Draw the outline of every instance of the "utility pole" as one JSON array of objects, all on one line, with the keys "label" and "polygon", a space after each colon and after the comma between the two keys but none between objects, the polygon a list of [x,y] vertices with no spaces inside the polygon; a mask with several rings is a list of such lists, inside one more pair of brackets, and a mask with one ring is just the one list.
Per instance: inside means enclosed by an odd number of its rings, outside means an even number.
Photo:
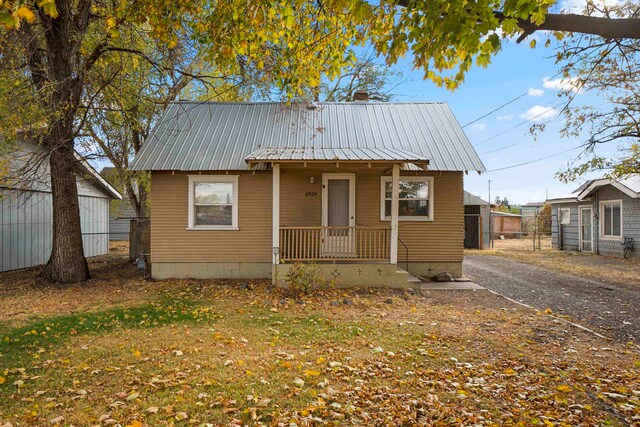
[{"label": "utility pole", "polygon": [[490,213],[489,216],[490,221],[489,225],[490,237],[491,246],[492,250],[494,248],[493,223],[492,215],[491,202],[491,181],[489,178],[488,183],[488,196]]},{"label": "utility pole", "polygon": [[548,196],[548,187],[545,187],[546,194],[545,198],[545,202],[549,199]]}]

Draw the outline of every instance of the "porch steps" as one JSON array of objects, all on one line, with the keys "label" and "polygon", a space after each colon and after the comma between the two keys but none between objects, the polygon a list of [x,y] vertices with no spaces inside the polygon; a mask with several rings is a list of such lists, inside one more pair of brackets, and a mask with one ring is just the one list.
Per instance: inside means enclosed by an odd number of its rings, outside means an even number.
[{"label": "porch steps", "polygon": [[409,287],[419,287],[421,283],[421,280],[413,275],[407,271],[403,269],[398,267],[396,270],[397,275],[405,276]]}]

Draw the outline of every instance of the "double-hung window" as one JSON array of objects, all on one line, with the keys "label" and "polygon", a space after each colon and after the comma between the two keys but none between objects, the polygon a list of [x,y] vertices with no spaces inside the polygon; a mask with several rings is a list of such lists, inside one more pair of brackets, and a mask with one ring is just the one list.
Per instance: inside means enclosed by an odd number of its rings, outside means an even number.
[{"label": "double-hung window", "polygon": [[622,201],[619,200],[600,201],[600,235],[605,238],[620,239],[622,235]]},{"label": "double-hung window", "polygon": [[[402,176],[399,181],[399,202],[398,219],[401,221],[433,221],[434,200],[433,193],[433,177],[406,177]],[[386,176],[381,178],[381,221],[390,220],[391,216],[392,184],[392,178]]]},{"label": "double-hung window", "polygon": [[207,229],[238,230],[238,176],[224,175],[198,175],[189,177],[189,206],[188,229]]}]

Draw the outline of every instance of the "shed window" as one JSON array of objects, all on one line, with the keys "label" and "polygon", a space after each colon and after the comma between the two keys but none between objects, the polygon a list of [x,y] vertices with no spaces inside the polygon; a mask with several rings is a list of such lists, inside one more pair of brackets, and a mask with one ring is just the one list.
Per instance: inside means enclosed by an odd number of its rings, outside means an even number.
[{"label": "shed window", "polygon": [[[433,177],[401,177],[399,181],[399,221],[429,221],[433,220]],[[381,184],[381,220],[390,220],[391,214],[392,184],[392,177],[382,177]]]},{"label": "shed window", "polygon": [[570,208],[563,208],[559,210],[560,225],[569,225],[570,223]]},{"label": "shed window", "polygon": [[616,200],[614,201],[602,201],[600,204],[600,232],[602,237],[608,237],[619,238],[621,237],[622,211],[622,200]]},{"label": "shed window", "polygon": [[189,216],[188,227],[191,229],[238,229],[238,223],[237,225],[238,176],[202,176],[189,176]]}]

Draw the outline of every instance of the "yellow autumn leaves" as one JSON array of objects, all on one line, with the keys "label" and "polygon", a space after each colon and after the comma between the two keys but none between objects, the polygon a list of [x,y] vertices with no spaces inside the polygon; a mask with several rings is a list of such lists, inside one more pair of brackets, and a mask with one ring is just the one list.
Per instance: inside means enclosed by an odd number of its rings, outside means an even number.
[{"label": "yellow autumn leaves", "polygon": [[29,23],[33,23],[36,19],[35,14],[25,5],[23,5],[18,8],[17,12],[16,12],[18,17],[25,20]]},{"label": "yellow autumn leaves", "polygon": [[[36,13],[21,1],[10,1],[4,2],[0,1],[0,25],[10,29],[18,29],[23,21],[32,25],[36,20]],[[36,4],[42,11],[45,14],[53,18],[58,17],[58,12],[55,4],[55,0],[41,0]]]}]

